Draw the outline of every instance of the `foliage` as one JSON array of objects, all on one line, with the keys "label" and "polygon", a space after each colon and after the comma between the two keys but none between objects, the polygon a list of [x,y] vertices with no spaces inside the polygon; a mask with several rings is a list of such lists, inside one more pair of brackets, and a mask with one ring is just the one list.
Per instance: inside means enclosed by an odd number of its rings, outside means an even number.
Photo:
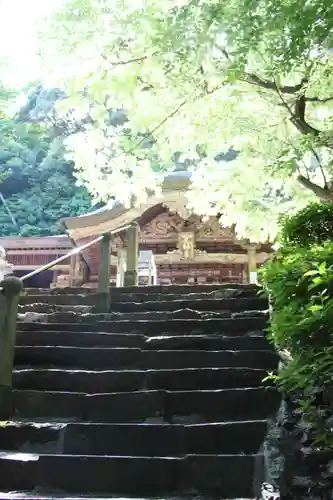
[{"label": "foliage", "polygon": [[324,204],[318,203],[311,203],[294,216],[286,216],[282,218],[282,228],[280,238],[286,244],[295,244],[299,246],[309,246],[313,244],[320,244],[328,240],[333,240],[333,204],[331,203]]},{"label": "foliage", "polygon": [[[119,185],[127,185],[127,191],[142,197],[145,185],[157,186],[145,157],[153,152],[165,168],[172,168],[171,156],[178,151],[193,163],[193,182],[189,194],[189,205],[201,214],[223,213],[222,223],[236,226],[236,231],[255,240],[273,239],[276,235],[278,214],[293,213],[314,198],[333,200],[332,127],[333,86],[331,77],[333,62],[332,46],[333,6],[329,0],[296,1],[274,0],[203,0],[144,0],[66,0],[61,9],[42,23],[40,42],[44,65],[48,76],[71,96],[71,105],[83,112],[94,102],[94,123],[70,139],[69,149],[84,182],[97,198],[119,195]],[[106,126],[109,109],[127,109],[126,125],[111,130]],[[218,154],[231,148],[239,152],[233,162],[217,162]],[[146,139],[151,140],[151,149],[141,147]]]},{"label": "foliage", "polygon": [[[271,299],[272,310],[271,315],[270,338],[280,352],[287,351],[292,359],[279,373],[275,378],[284,390],[298,395],[304,419],[316,427],[316,442],[333,445],[331,432],[326,425],[327,419],[332,416],[333,395],[331,389],[333,377],[333,245],[330,234],[320,218],[316,227],[315,207],[311,205],[308,209],[288,218],[281,232],[289,237],[289,241],[281,246],[273,260],[265,266],[262,272],[263,281]],[[325,216],[329,211],[329,207],[318,207],[318,211],[322,208]],[[315,244],[309,245],[311,234],[314,236]],[[301,223],[305,223],[305,230],[302,234]],[[305,220],[308,215],[309,221]],[[302,246],[296,244],[301,242]]]},{"label": "foliage", "polygon": [[[91,209],[91,198],[85,188],[76,186],[76,181],[73,175],[73,164],[65,159],[61,136],[55,139],[54,128],[50,122],[38,115],[38,119],[33,120],[27,112],[25,117],[22,109],[20,114],[2,114],[0,122],[0,174],[3,178],[0,186],[0,190],[5,202],[0,204],[0,236],[15,235],[29,236],[36,235],[40,236],[58,234],[63,231],[59,222],[62,217],[79,215]],[[32,108],[36,111],[36,100]],[[4,100],[5,104],[9,102]]]}]

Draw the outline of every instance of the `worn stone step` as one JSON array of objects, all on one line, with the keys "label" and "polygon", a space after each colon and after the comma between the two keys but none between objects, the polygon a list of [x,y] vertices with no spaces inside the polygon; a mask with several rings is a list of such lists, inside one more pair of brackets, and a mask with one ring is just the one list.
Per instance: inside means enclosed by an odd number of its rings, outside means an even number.
[{"label": "worn stone step", "polygon": [[[18,316],[19,321],[29,321],[39,319],[46,321],[62,323],[87,321],[92,322],[100,322],[105,321],[110,322],[163,321],[168,321],[176,319],[181,320],[200,320],[226,318],[242,318],[246,321],[250,317],[268,317],[268,309],[262,311],[258,310],[240,312],[218,311],[197,311],[190,309],[183,309],[172,311],[159,311],[127,312],[123,313],[119,312],[110,313],[96,314],[86,310],[89,306],[66,306],[66,309],[61,310],[60,306],[50,306],[43,304],[33,305],[33,309],[25,312],[19,311]],[[24,309],[29,309],[29,306],[20,306]],[[53,309],[58,308],[58,311]]]},{"label": "worn stone step", "polygon": [[92,293],[82,293],[82,288],[80,293],[72,294],[66,294],[60,293],[56,294],[52,293],[50,289],[45,290],[44,293],[35,293],[33,288],[32,291],[24,294],[20,298],[20,305],[38,304],[63,305],[85,305],[90,306],[95,304],[97,300],[98,294]]},{"label": "worn stone step", "polygon": [[[243,297],[258,298],[258,287],[251,285],[244,285],[228,284],[224,286],[222,285],[206,286],[193,288],[188,286],[154,287],[118,288],[110,288],[112,305],[118,302],[137,302],[144,303],[148,301],[160,302],[179,300],[201,300],[220,299],[239,298]],[[20,301],[21,304],[41,303],[74,305],[72,304],[92,304],[96,302],[96,289],[82,288],[44,289],[28,289],[24,291]]]},{"label": "worn stone step", "polygon": [[192,423],[226,421],[253,420],[262,420],[273,414],[278,408],[280,396],[275,388],[247,388],[245,389],[226,389],[211,391],[144,391],[119,393],[91,394],[67,392],[55,392],[20,390],[13,390],[14,414],[16,418],[37,419],[75,420],[80,421],[111,422],[117,423],[124,422],[148,422],[155,418],[160,418],[163,422],[174,423]]},{"label": "worn stone step", "polygon": [[45,491],[51,490],[63,491],[67,493],[82,494],[93,493],[111,495],[140,495],[144,498],[156,496],[163,497],[168,494],[178,494],[190,491],[194,493],[232,499],[239,497],[251,497],[253,476],[255,467],[256,455],[220,455],[216,456],[198,455],[192,455],[180,458],[142,457],[79,456],[65,455],[33,455],[17,458],[13,456],[2,456],[0,460],[0,488],[4,491],[30,491],[34,489]]},{"label": "worn stone step", "polygon": [[36,302],[38,303],[22,304],[18,306],[18,315],[29,313],[40,314],[68,313],[85,314],[94,313],[94,305],[90,305],[74,304],[70,305],[62,304],[52,304],[44,303]]},{"label": "worn stone step", "polygon": [[179,456],[193,454],[212,455],[210,454],[256,453],[259,449],[266,431],[267,423],[261,420],[216,424],[181,425],[157,424],[57,424],[50,424],[40,425],[33,423],[10,423],[4,427],[0,427],[0,449],[4,451],[18,451],[24,453],[59,453],[75,455],[103,455],[160,457]]},{"label": "worn stone step", "polygon": [[[207,298],[204,294],[203,298],[193,299],[184,297],[176,300],[167,300],[153,301],[149,300],[138,302],[123,302],[111,301],[111,312],[126,313],[143,312],[154,311],[159,313],[176,311],[184,309],[190,309],[196,311],[218,311],[233,312],[257,310],[263,310],[268,308],[268,303],[267,299],[259,297],[243,297],[226,299],[216,298]],[[50,300],[46,300],[44,296],[35,295],[31,296],[27,295],[20,298],[19,313],[31,311],[41,313],[49,313],[59,311],[73,310],[74,311],[90,312],[91,308],[96,305],[97,299],[95,295],[91,294],[89,295],[73,295],[69,296],[57,295],[49,296]]]},{"label": "worn stone step", "polygon": [[39,330],[30,332],[22,331],[18,331],[16,337],[16,346],[36,346],[40,345],[57,346],[96,347],[135,347],[147,349],[171,349],[176,350],[189,349],[194,350],[198,349],[209,350],[232,349],[248,349],[257,350],[273,348],[266,338],[264,332],[252,332],[248,335],[240,336],[224,336],[219,334],[193,335],[182,336],[180,335],[174,336],[162,333],[154,337],[147,337],[142,334],[124,334],[93,332],[63,331],[48,331]]},{"label": "worn stone step", "polygon": [[248,422],[242,422],[219,424],[202,424],[185,426],[181,425],[121,424],[112,425],[108,424],[71,424],[67,426],[64,436],[64,454],[104,455],[135,456],[180,456],[196,454],[205,455],[243,453],[247,454],[256,453],[259,449],[263,439],[267,425],[266,421],[252,421]]},{"label": "worn stone step", "polygon": [[226,299],[216,298],[207,298],[205,297],[198,299],[185,298],[174,300],[166,300],[154,301],[148,300],[144,302],[111,302],[111,312],[124,312],[161,311],[175,311],[183,309],[190,309],[196,311],[225,311],[236,312],[238,311],[263,310],[268,308],[268,303],[267,299],[259,297],[243,297]]},{"label": "worn stone step", "polygon": [[[31,492],[19,493],[13,492],[5,493],[0,491],[0,500],[145,500],[145,499],[134,497],[127,497],[123,495],[119,497],[115,495],[111,497],[108,495],[103,495],[101,496],[97,494],[81,494],[78,496],[74,494],[70,494],[55,492],[44,492],[44,494],[35,492],[36,493]],[[182,494],[179,496],[171,495],[166,495],[163,500],[193,500],[193,495],[186,494]],[[235,498],[234,500],[255,500],[252,498]],[[220,499],[223,500],[231,500],[230,498],[226,499]]]},{"label": "worn stone step", "polygon": [[153,390],[197,390],[229,388],[254,387],[263,385],[263,380],[267,375],[267,371],[255,368],[186,368],[167,370],[115,370],[99,371],[95,370],[35,369],[30,368],[13,371],[13,386],[17,389],[25,389],[55,391],[65,391],[93,393]]},{"label": "worn stone step", "polygon": [[112,369],[173,369],[177,368],[230,367],[240,366],[241,367],[271,369],[276,367],[278,360],[277,354],[270,350],[249,351],[237,350],[204,351],[200,350],[141,350],[136,348],[106,347],[101,348],[57,346],[22,346],[15,349],[15,365],[48,367],[52,366],[65,367]]},{"label": "worn stone step", "polygon": [[[246,311],[233,313],[226,311],[195,311],[190,309],[186,309],[175,311],[149,311],[129,313],[108,313],[96,314],[89,312],[83,312],[81,306],[69,306],[73,309],[72,311],[44,312],[38,312],[38,307],[33,311],[18,314],[19,321],[34,321],[39,320],[48,322],[67,323],[77,322],[78,323],[85,322],[101,324],[101,322],[133,322],[162,321],[167,322],[175,320],[199,320],[233,319],[233,318],[246,320],[250,317],[260,318],[261,317],[268,318],[268,310],[264,311]],[[47,308],[49,306],[41,305],[42,308]],[[76,307],[79,311],[73,311]],[[84,308],[91,306],[83,306]]]},{"label": "worn stone step", "polygon": [[96,294],[96,289],[91,288],[87,287],[66,287],[62,288],[24,288],[22,295],[23,296],[37,295],[41,296],[64,295],[81,295]]},{"label": "worn stone step", "polygon": [[257,290],[245,289],[229,289],[218,291],[195,293],[171,293],[167,294],[161,293],[154,293],[148,294],[144,293],[144,288],[137,289],[143,291],[134,293],[126,294],[112,295],[111,300],[112,304],[117,304],[118,302],[127,303],[125,302],[134,303],[144,303],[148,301],[158,302],[161,301],[169,301],[171,302],[180,300],[184,300],[188,301],[197,300],[227,299],[244,297],[253,298],[258,296]]},{"label": "worn stone step", "polygon": [[266,338],[264,333],[254,332],[250,335],[238,336],[225,336],[217,334],[179,336],[161,335],[154,337],[145,337],[145,349],[157,349],[167,350],[165,349],[182,350],[186,349],[195,350],[222,350],[226,349],[245,350],[266,350],[273,349],[273,347]]},{"label": "worn stone step", "polygon": [[[258,285],[250,284],[225,283],[221,284],[217,284],[189,285],[185,284],[181,285],[160,285],[136,287],[137,286],[125,287],[110,287],[110,291],[114,296],[125,295],[129,295],[137,293],[143,293],[147,295],[158,293],[162,295],[168,295],[177,293],[182,295],[194,293],[210,293],[218,291],[222,292],[228,290],[250,291],[256,293],[258,289]],[[83,286],[81,287],[49,288],[25,288],[23,294],[55,295],[88,294],[96,293],[95,289]]]},{"label": "worn stone step", "polygon": [[72,331],[63,330],[55,331],[47,331],[39,330],[26,332],[18,330],[16,337],[16,346],[36,346],[40,345],[55,346],[98,347],[134,347],[143,348],[149,339],[142,334],[123,334],[98,332]]},{"label": "worn stone step", "polygon": [[55,423],[15,422],[7,422],[6,424],[0,426],[0,451],[13,451],[23,453],[63,453],[63,443],[64,431],[66,427],[66,423]]},{"label": "worn stone step", "polygon": [[[62,322],[61,329],[69,331],[80,331],[126,333],[142,333],[148,336],[156,335],[156,333],[161,332],[185,335],[189,333],[194,334],[211,333],[218,332],[221,334],[234,334],[238,335],[258,330],[262,330],[268,327],[268,318],[263,316],[257,317],[249,317],[243,318],[195,320],[174,319],[167,321],[141,321],[96,321],[95,315],[84,315],[80,316],[72,315],[73,322]],[[50,330],[59,330],[59,322],[53,322],[57,319],[50,315],[47,322],[18,322],[18,329],[23,331]]]}]

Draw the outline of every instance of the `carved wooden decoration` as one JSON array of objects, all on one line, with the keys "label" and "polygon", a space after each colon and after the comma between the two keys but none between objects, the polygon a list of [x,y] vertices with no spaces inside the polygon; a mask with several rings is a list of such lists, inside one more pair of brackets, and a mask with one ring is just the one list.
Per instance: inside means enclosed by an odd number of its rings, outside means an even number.
[{"label": "carved wooden decoration", "polygon": [[208,240],[225,240],[234,241],[234,236],[233,231],[229,228],[224,228],[215,217],[210,217],[208,221],[203,221],[198,224],[197,239],[201,241]]},{"label": "carved wooden decoration", "polygon": [[184,221],[179,215],[175,213],[171,213],[166,211],[162,213],[143,226],[140,232],[140,241],[144,243],[148,241],[163,240],[177,240],[178,232],[182,226]]},{"label": "carved wooden decoration", "polygon": [[185,260],[194,260],[195,256],[195,234],[192,232],[180,232],[178,238],[178,249],[180,253],[180,257]]}]

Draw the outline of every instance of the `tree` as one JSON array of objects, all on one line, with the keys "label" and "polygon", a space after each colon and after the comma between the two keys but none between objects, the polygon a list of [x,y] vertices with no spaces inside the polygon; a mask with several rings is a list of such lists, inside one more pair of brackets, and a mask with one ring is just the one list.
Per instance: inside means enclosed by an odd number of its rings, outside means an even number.
[{"label": "tree", "polygon": [[[46,119],[46,115],[38,111],[38,99],[32,98],[45,90],[37,87],[28,96],[27,105],[20,109],[18,113],[14,112],[3,113],[0,118],[0,174],[1,180],[0,189],[3,200],[0,206],[0,236],[15,235],[30,236],[37,235],[42,236],[58,234],[63,231],[59,222],[62,217],[80,215],[91,209],[91,198],[85,187],[77,187],[73,172],[73,164],[65,159],[62,136],[55,137],[53,128]],[[6,92],[7,97],[3,99],[4,104],[3,109],[8,108],[9,97],[14,99],[18,95],[5,90],[0,97]],[[54,94],[48,92],[53,96],[47,107],[50,112],[52,107]]]},{"label": "tree", "polygon": [[[71,137],[69,149],[83,180],[96,197],[106,198],[108,193],[114,196],[130,177],[127,191],[140,197],[142,186],[154,183],[142,143],[151,138],[150,155],[153,151],[166,168],[170,168],[172,156],[176,150],[193,163],[192,185],[189,194],[189,205],[201,214],[221,213],[222,224],[236,224],[237,233],[259,240],[275,237],[278,214],[297,210],[314,197],[326,202],[333,199],[333,139],[332,126],[333,82],[331,77],[333,66],[332,42],[333,6],[329,0],[208,0],[149,0],[134,2],[130,0],[67,0],[61,9],[44,23],[40,41],[45,66],[56,82],[72,96],[72,103],[82,109],[91,101],[96,102],[95,125]],[[114,130],[105,141],[100,132],[105,129],[107,110],[115,107],[128,110],[127,125]],[[220,152],[231,147],[238,151],[237,159],[230,162],[218,161]],[[140,140],[124,140],[124,128],[135,136],[142,134]],[[106,164],[105,156],[114,159]]]}]

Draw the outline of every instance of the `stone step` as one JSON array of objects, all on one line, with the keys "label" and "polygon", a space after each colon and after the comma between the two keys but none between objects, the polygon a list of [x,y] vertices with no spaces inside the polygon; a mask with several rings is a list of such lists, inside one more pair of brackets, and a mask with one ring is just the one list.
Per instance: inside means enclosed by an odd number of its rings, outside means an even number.
[{"label": "stone step", "polygon": [[38,303],[23,304],[25,305],[19,304],[18,309],[18,314],[24,314],[28,313],[41,314],[67,313],[86,314],[90,313],[94,313],[94,305],[88,305],[76,304],[72,305],[56,304],[52,304],[37,302]]},{"label": "stone step", "polygon": [[252,350],[273,349],[265,337],[263,333],[255,332],[245,336],[224,336],[217,334],[179,336],[174,336],[162,333],[158,336],[154,337],[149,337],[139,334],[124,334],[91,332],[61,331],[42,331],[17,331],[16,342],[17,346],[35,346],[42,345],[47,346],[108,347],[134,347],[146,349],[160,349],[164,350],[171,349],[176,350],[189,349],[194,350],[198,349],[209,350],[235,349],[237,350],[248,349]]},{"label": "stone step", "polygon": [[157,418],[166,423],[198,423],[223,421],[262,420],[275,413],[279,404],[280,396],[276,388],[262,388],[230,389],[198,391],[148,391],[96,394],[90,394],[67,392],[55,392],[20,390],[13,390],[13,414],[18,419],[47,419],[103,422],[122,423],[148,423]]},{"label": "stone step", "polygon": [[164,287],[154,290],[151,287],[139,287],[129,291],[125,289],[111,289],[112,302],[139,302],[154,301],[204,299],[220,298],[219,299],[246,297],[258,297],[258,287],[253,285],[247,286],[233,284],[215,288],[205,287],[202,289],[190,287],[185,287],[182,291],[180,286],[171,287],[167,287],[167,292]]},{"label": "stone step", "polygon": [[[162,285],[133,287],[110,287],[110,291],[114,296],[125,295],[130,295],[138,293],[149,295],[154,294],[168,295],[173,294],[180,294],[184,295],[194,293],[206,293],[231,291],[248,292],[256,293],[258,290],[258,286],[251,284],[223,283],[225,284],[181,285]],[[23,293],[27,295],[31,294],[46,295],[44,294],[55,295],[66,295],[89,294],[96,294],[96,290],[92,288],[81,286],[83,287],[47,288],[25,288]]]},{"label": "stone step", "polygon": [[150,339],[142,334],[129,334],[105,333],[101,332],[69,331],[60,329],[59,331],[48,330],[24,331],[17,331],[16,338],[16,346],[39,346],[37,345],[51,346],[96,347],[134,347],[143,348],[147,344],[150,348],[150,343],[146,342]]},{"label": "stone step", "polygon": [[[95,314],[90,311],[83,311],[81,306],[69,306],[73,309],[72,311],[66,310],[55,312],[39,312],[37,305],[34,310],[23,313],[19,311],[18,317],[19,321],[41,321],[62,323],[77,322],[91,322],[95,323],[106,322],[126,322],[159,321],[188,320],[229,319],[244,319],[245,321],[250,317],[263,317],[268,318],[268,310],[260,311],[261,310],[237,312],[233,313],[228,311],[196,311],[189,309],[184,309],[176,311],[148,311],[128,313],[111,313]],[[47,309],[49,307],[41,304],[41,308]],[[83,306],[85,308],[91,306]]]},{"label": "stone step", "polygon": [[[91,322],[109,321],[108,322],[130,321],[134,322],[139,321],[168,321],[176,319],[189,320],[217,319],[222,318],[242,318],[246,321],[250,317],[264,317],[268,318],[268,309],[239,312],[222,311],[197,311],[190,309],[183,309],[172,311],[159,311],[125,312],[127,313],[117,312],[104,314],[95,314],[85,310],[91,306],[66,306],[65,310],[58,306],[50,306],[43,304],[32,305],[31,311],[29,306],[22,306],[18,313],[18,319],[21,321],[34,321],[38,320],[62,323],[67,322],[81,322],[87,320]],[[58,307],[58,312],[53,309]]]},{"label": "stone step", "polygon": [[69,494],[105,494],[139,496],[144,498],[172,494],[188,493],[233,499],[252,496],[252,486],[256,455],[190,455],[182,458],[146,457],[78,456],[68,455],[33,455],[23,456],[16,455],[3,455],[0,460],[0,488],[4,491],[55,491],[64,491]]},{"label": "stone step", "polygon": [[53,369],[49,370],[28,368],[20,370],[13,370],[13,386],[17,389],[56,391],[66,391],[92,393],[125,392],[149,390],[199,390],[228,388],[255,387],[263,385],[263,380],[267,375],[267,370],[244,368],[187,368],[167,370],[109,370],[105,371]]},{"label": "stone step", "polygon": [[247,454],[256,453],[260,447],[267,427],[266,421],[249,421],[215,424],[182,425],[154,424],[97,424],[93,423],[81,424],[47,424],[42,426],[34,423],[18,423],[14,422],[0,428],[0,450],[13,451],[24,453],[58,453],[74,455],[100,455],[162,457],[178,457],[195,454],[206,455],[233,454],[242,453]]},{"label": "stone step", "polygon": [[65,429],[68,424],[62,423],[53,423],[17,422],[13,421],[0,426],[0,453],[3,451],[13,451],[23,453],[63,453],[63,440]]},{"label": "stone step", "polygon": [[20,304],[23,305],[35,304],[66,305],[83,305],[90,306],[95,304],[97,299],[98,295],[94,293],[82,293],[83,290],[81,288],[81,293],[73,294],[65,294],[61,293],[57,294],[51,293],[50,289],[45,290],[44,293],[35,293],[33,288],[32,291],[26,291],[22,293],[26,293],[20,297]]},{"label": "stone step", "polygon": [[[192,301],[193,300],[206,300],[240,298],[258,298],[258,288],[232,288],[228,287],[220,290],[210,290],[209,288],[201,292],[194,292],[189,289],[184,292],[179,291],[177,287],[168,293],[147,291],[150,287],[139,287],[130,292],[125,292],[115,288],[111,288],[111,301],[115,306],[118,302],[143,303],[149,301],[158,302],[162,302],[182,300]],[[24,292],[20,299],[21,304],[41,303],[71,305],[90,305],[96,303],[97,297],[96,291],[83,288],[78,289],[60,289],[56,290],[52,289],[32,289]]]},{"label": "stone step", "polygon": [[253,332],[253,335],[233,336],[224,336],[216,334],[210,335],[194,335],[180,336],[160,335],[156,337],[145,337],[144,349],[148,349],[165,350],[169,349],[176,350],[222,350],[226,349],[233,350],[273,350],[273,346],[268,341],[263,333],[260,336],[260,332]]},{"label": "stone step", "polygon": [[[64,493],[54,492],[44,492],[44,494],[32,493],[27,492],[25,493],[18,493],[12,492],[8,493],[4,493],[0,491],[0,500],[146,500],[146,499],[134,497],[127,497],[123,495],[120,498],[116,495],[112,496],[106,495],[101,496],[97,494],[88,495],[86,494],[78,496]],[[167,495],[163,500],[193,500],[193,495],[183,494],[180,496],[174,496],[176,495],[169,496]],[[233,500],[255,500],[252,498],[234,498]],[[231,500],[230,498],[222,498],[219,500]]]},{"label": "stone step", "polygon": [[[194,334],[211,333],[218,332],[221,334],[241,334],[266,329],[268,326],[268,318],[263,316],[257,317],[245,317],[229,319],[186,320],[182,319],[174,319],[167,321],[150,320],[146,321],[96,321],[95,315],[83,315],[81,316],[73,315],[70,322],[62,322],[61,327],[63,330],[74,331],[81,331],[123,333],[142,333],[148,336],[154,335],[158,332],[187,335],[188,333]],[[18,322],[18,329],[23,331],[52,330],[59,330],[59,323],[56,318],[50,315],[47,322]]]},{"label": "stone step", "polygon": [[195,368],[214,367],[233,367],[237,366],[251,368],[274,369],[277,365],[278,359],[277,354],[270,350],[249,351],[237,350],[204,351],[200,350],[141,350],[136,348],[106,347],[101,348],[57,346],[22,346],[15,349],[15,365],[27,366],[84,368],[93,369],[97,367],[101,369],[157,369]]},{"label": "stone step", "polygon": [[[151,311],[161,312],[176,311],[184,309],[189,309],[197,311],[219,311],[234,312],[256,310],[263,310],[268,308],[268,303],[267,299],[259,297],[243,297],[226,299],[214,298],[207,298],[196,299],[188,299],[166,300],[154,301],[148,300],[144,302],[111,302],[111,312],[120,312],[125,313]],[[50,301],[46,301],[44,296],[23,296],[20,300],[19,312],[34,312],[45,313],[68,310],[87,311],[95,305],[95,295],[91,294],[89,295],[67,296],[57,295],[49,296]]]},{"label": "stone step", "polygon": [[231,298],[224,299],[212,297],[213,298],[207,298],[204,296],[203,298],[195,299],[185,298],[174,300],[164,300],[156,301],[148,300],[144,302],[111,302],[111,311],[115,312],[156,311],[175,311],[183,309],[191,309],[197,311],[229,311],[234,312],[248,310],[263,310],[268,308],[268,302],[266,298],[256,297],[247,297]]}]

